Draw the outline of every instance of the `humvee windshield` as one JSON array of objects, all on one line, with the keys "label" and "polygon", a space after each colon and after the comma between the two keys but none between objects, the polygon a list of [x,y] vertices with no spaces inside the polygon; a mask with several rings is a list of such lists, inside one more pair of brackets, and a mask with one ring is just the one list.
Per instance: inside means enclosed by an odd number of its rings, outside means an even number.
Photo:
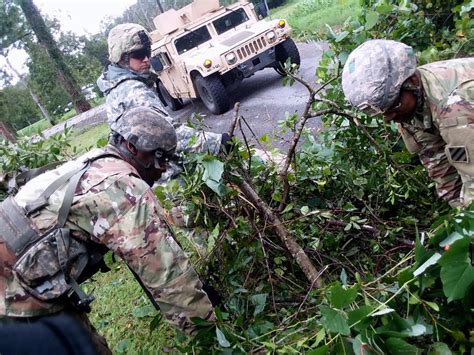
[{"label": "humvee windshield", "polygon": [[206,26],[203,26],[199,28],[190,32],[183,36],[175,40],[174,43],[179,55],[206,42],[210,40],[211,38],[210,34]]},{"label": "humvee windshield", "polygon": [[249,20],[249,19],[243,8],[240,8],[212,22],[216,31],[219,35],[245,22]]}]

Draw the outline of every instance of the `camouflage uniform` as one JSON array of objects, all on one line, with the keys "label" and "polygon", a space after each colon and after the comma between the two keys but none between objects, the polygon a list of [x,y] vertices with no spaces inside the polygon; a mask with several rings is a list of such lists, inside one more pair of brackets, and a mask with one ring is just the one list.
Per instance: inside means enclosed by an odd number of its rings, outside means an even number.
[{"label": "camouflage uniform", "polygon": [[[124,260],[139,278],[144,288],[159,306],[162,313],[170,322],[188,333],[195,329],[189,318],[198,316],[206,319],[213,318],[212,307],[199,279],[181,248],[174,239],[163,217],[162,210],[152,190],[139,176],[135,168],[125,161],[116,157],[104,157],[93,162],[81,179],[75,191],[73,202],[66,221],[66,228],[70,229],[75,242],[85,244],[104,253],[108,249]],[[26,292],[12,272],[12,267],[16,260],[14,254],[8,249],[0,230],[0,316],[15,317],[31,317],[51,314],[68,308],[66,301],[42,302]],[[88,157],[98,153],[96,149],[55,169],[42,174],[25,184],[14,197],[15,202],[21,207],[33,200],[58,176],[81,166]],[[41,232],[48,230],[57,223],[58,210],[66,190],[65,186],[56,191],[50,198],[49,205],[37,214],[30,217],[32,227]],[[118,154],[115,147],[106,148]]]},{"label": "camouflage uniform", "polygon": [[418,153],[423,164],[427,169],[430,176],[436,183],[438,195],[449,202],[453,206],[467,206],[474,198],[474,135],[474,58],[467,58],[436,62],[418,67],[423,87],[423,95],[424,101],[422,110],[416,113],[414,118],[410,122],[399,124],[399,129],[410,153]]},{"label": "camouflage uniform", "polygon": [[143,27],[135,24],[122,24],[112,29],[108,37],[109,49],[109,57],[112,63],[104,73],[97,80],[98,87],[106,96],[108,122],[112,130],[124,112],[130,108],[140,106],[148,106],[156,108],[174,124],[178,138],[177,152],[207,152],[215,156],[219,153],[222,139],[222,135],[217,133],[199,131],[181,124],[177,124],[164,108],[158,96],[155,85],[156,78],[154,73],[139,73],[127,68],[117,65],[122,55],[132,51],[138,47],[139,38],[134,33]]},{"label": "camouflage uniform", "polygon": [[422,87],[418,94],[416,110],[413,119],[397,125],[409,152],[418,154],[430,177],[435,181],[438,195],[454,206],[467,206],[474,198],[474,162],[470,159],[474,158],[474,87],[474,58],[457,59],[432,63],[417,68],[413,49],[405,44],[389,40],[368,40],[350,54],[343,70],[342,85],[347,100],[353,105],[369,115],[384,113],[394,105],[406,80],[415,74],[421,79]]}]

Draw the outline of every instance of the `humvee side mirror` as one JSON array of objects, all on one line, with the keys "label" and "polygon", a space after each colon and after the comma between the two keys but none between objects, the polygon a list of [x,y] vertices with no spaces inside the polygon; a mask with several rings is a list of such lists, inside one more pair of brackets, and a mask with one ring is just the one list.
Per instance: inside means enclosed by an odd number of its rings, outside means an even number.
[{"label": "humvee side mirror", "polygon": [[261,2],[256,5],[255,6],[255,10],[259,19],[262,19],[268,16],[268,13],[267,8],[264,2]]},{"label": "humvee side mirror", "polygon": [[155,56],[150,59],[150,63],[153,69],[157,72],[158,72],[162,71],[164,67],[159,57]]}]

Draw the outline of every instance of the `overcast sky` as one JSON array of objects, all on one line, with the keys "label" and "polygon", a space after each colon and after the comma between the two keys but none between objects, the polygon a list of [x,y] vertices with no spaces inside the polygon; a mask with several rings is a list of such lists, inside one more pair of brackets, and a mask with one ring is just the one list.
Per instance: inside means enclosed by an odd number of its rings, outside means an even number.
[{"label": "overcast sky", "polygon": [[39,8],[42,13],[60,20],[62,29],[66,31],[72,31],[81,34],[89,33],[92,34],[99,32],[101,21],[106,17],[116,17],[122,14],[125,9],[136,2],[136,0],[34,0],[34,2]]},{"label": "overcast sky", "polygon": [[[39,8],[42,14],[51,17],[57,18],[60,22],[62,31],[72,31],[78,34],[94,34],[100,32],[100,25],[102,20],[107,17],[116,17],[122,14],[128,7],[136,2],[136,0],[34,0],[35,5]],[[15,68],[23,74],[26,70],[25,64],[26,55],[23,51],[11,50],[9,57],[10,61]],[[6,66],[4,60],[0,56],[0,66]]]}]

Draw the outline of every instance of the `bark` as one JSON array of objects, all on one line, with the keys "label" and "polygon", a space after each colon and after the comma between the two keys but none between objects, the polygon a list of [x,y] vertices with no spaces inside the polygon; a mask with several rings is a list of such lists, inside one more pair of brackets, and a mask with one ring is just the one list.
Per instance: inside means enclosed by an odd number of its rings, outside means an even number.
[{"label": "bark", "polygon": [[26,18],[29,24],[33,30],[40,44],[46,49],[58,72],[58,78],[62,86],[68,94],[78,113],[85,112],[91,108],[90,104],[85,100],[84,96],[81,92],[79,87],[70,70],[65,63],[64,58],[45,23],[38,9],[34,4],[32,0],[20,0],[19,3]]},{"label": "bark", "polygon": [[272,228],[296,261],[309,281],[312,287],[320,288],[320,279],[319,281],[320,274],[302,248],[284,226],[278,217],[262,199],[258,195],[250,184],[243,179],[238,185],[242,192],[251,203],[256,206],[262,216],[264,216],[270,223]]},{"label": "bark", "polygon": [[161,14],[162,12],[163,14],[164,10],[160,1],[161,0],[156,0],[157,2],[158,7],[160,11]]}]

